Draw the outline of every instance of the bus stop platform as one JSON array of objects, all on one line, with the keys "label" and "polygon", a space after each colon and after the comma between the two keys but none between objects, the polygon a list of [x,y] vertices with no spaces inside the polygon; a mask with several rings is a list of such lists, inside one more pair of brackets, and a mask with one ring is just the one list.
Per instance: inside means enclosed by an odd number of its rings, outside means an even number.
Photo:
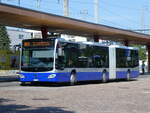
[{"label": "bus stop platform", "polygon": [[0,76],[0,82],[5,82],[18,81],[19,79],[19,77],[17,76]]},{"label": "bus stop platform", "polygon": [[19,71],[17,70],[6,70],[8,71],[4,70],[0,70],[0,82],[5,82],[14,81],[18,81],[19,80],[19,76],[15,73]]}]

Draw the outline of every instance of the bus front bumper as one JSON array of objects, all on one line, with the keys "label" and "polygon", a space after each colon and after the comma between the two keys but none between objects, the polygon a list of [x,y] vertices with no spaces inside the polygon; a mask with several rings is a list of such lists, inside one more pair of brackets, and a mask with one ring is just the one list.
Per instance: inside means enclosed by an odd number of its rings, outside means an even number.
[{"label": "bus front bumper", "polygon": [[69,82],[70,77],[69,73],[19,73],[20,81],[21,82]]}]

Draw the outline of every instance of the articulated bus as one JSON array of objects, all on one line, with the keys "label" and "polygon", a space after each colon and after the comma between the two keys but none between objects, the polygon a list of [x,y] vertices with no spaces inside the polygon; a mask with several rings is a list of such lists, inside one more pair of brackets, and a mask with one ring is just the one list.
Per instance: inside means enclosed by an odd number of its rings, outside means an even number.
[{"label": "articulated bus", "polygon": [[30,83],[35,82],[56,82],[54,83],[67,82],[71,84],[69,85],[73,85],[77,82],[80,81],[84,81],[99,80],[103,82],[107,82],[109,80],[120,79],[124,79],[129,80],[133,78],[135,78],[139,76],[139,66],[138,49],[132,47],[118,46],[113,46],[115,45],[108,46],[102,45],[98,43],[90,42],[76,43],[78,42],[65,41],[64,39],[58,38],[51,38],[49,39],[33,39],[23,40],[22,44],[21,59],[19,77],[20,75],[20,82],[23,84],[27,83],[26,82]]}]

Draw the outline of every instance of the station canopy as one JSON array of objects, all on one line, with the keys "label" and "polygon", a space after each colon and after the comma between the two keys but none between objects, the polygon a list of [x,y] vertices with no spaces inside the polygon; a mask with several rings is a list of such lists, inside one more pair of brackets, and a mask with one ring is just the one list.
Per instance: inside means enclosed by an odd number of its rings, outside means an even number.
[{"label": "station canopy", "polygon": [[73,35],[89,37],[93,38],[94,36],[99,37],[104,40],[124,41],[128,41],[131,43],[145,44],[149,44],[150,42],[150,35],[134,32],[127,30],[115,28],[103,25],[91,23],[70,18],[42,12],[32,10],[4,4],[0,3],[0,24],[3,25],[15,27],[30,29],[35,30],[41,30],[41,27],[45,27],[48,28],[49,33],[50,32],[66,34]]}]

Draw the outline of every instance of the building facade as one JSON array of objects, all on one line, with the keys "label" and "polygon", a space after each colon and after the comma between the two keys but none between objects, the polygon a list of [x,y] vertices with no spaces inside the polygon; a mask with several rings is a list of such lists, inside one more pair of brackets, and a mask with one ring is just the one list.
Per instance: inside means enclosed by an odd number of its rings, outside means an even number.
[{"label": "building facade", "polygon": [[32,38],[32,33],[31,32],[27,32],[19,29],[8,29],[7,27],[7,32],[11,42],[10,44],[11,48],[12,48],[17,45],[21,45],[21,43],[23,39],[28,39]]}]

